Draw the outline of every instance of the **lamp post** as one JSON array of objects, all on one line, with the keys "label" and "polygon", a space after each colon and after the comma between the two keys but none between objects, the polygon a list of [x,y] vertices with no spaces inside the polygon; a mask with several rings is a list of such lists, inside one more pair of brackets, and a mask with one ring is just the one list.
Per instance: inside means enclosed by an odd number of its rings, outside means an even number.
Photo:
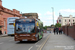
[{"label": "lamp post", "polygon": [[52,8],[52,12],[53,20],[53,26],[54,24],[54,9],[55,8],[51,7]]}]

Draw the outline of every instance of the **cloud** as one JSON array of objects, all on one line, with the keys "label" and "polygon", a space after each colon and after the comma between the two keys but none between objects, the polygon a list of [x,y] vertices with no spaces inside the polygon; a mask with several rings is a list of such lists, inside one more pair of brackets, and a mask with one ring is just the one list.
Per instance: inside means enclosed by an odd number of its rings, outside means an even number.
[{"label": "cloud", "polygon": [[59,12],[64,13],[75,13],[75,9],[63,9],[59,10]]},{"label": "cloud", "polygon": [[48,11],[44,14],[47,15],[52,15],[52,12]]},{"label": "cloud", "polygon": [[38,13],[38,16],[41,16],[41,13]]},{"label": "cloud", "polygon": [[[42,16],[39,16],[39,18],[43,23],[44,27],[46,25],[47,26],[51,26],[49,25],[53,24],[53,19],[52,12],[47,11],[47,12],[41,15],[42,14],[38,14]],[[58,17],[58,16],[55,15],[55,12],[54,14],[54,23],[56,23],[56,21]]]},{"label": "cloud", "polygon": [[51,25],[53,20],[52,16],[48,16],[44,17],[39,17],[43,23],[44,25],[45,27],[45,25],[50,26]]}]

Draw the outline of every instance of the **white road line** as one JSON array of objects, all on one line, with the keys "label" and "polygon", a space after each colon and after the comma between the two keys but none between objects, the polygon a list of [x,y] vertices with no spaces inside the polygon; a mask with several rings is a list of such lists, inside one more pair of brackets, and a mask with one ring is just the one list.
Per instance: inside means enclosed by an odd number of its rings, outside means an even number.
[{"label": "white road line", "polygon": [[32,46],[27,50],[32,50],[30,49],[34,47]]},{"label": "white road line", "polygon": [[42,45],[36,45],[36,47],[40,47]]},{"label": "white road line", "polygon": [[0,43],[1,44],[3,44],[3,42]]}]

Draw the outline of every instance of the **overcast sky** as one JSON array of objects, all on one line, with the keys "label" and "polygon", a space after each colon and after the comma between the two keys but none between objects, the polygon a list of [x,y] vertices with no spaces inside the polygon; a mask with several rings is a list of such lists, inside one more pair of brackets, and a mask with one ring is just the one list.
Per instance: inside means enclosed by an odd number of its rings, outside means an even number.
[{"label": "overcast sky", "polygon": [[2,0],[2,5],[7,8],[13,10],[11,9],[16,9],[22,12],[23,13],[28,13],[32,12],[35,13],[35,12],[39,14],[39,18],[40,18],[42,22],[43,20],[44,26],[46,25],[49,26],[52,24],[53,24],[52,10],[51,6],[52,7],[54,8],[54,23],[56,23],[56,21],[59,15],[59,11],[60,12],[62,16],[67,16],[71,15],[75,16],[75,0]]}]

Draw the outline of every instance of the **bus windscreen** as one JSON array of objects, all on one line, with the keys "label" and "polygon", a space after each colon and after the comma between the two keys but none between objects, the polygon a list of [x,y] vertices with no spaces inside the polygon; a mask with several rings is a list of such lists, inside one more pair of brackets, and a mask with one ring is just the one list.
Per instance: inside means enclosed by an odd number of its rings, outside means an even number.
[{"label": "bus windscreen", "polygon": [[35,31],[35,20],[25,19],[21,19],[23,20],[20,19],[18,20],[16,20],[16,25],[15,23],[16,27],[15,26],[16,33],[34,33]]}]

